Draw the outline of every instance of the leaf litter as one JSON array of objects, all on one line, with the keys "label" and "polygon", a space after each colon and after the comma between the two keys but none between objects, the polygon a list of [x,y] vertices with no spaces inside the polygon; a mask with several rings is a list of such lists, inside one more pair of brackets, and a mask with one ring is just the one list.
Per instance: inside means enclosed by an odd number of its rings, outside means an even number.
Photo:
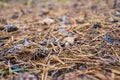
[{"label": "leaf litter", "polygon": [[[22,1],[14,3],[13,1],[11,6],[8,0],[7,6],[0,7],[0,12],[1,10],[0,17],[0,79],[3,80],[119,80],[120,78],[120,39],[120,30],[119,28],[120,24],[119,13],[119,9],[117,4],[110,4],[105,0],[101,1],[95,0],[88,1],[82,0],[68,0],[70,1],[65,0],[55,1],[56,0],[50,1],[40,1],[32,2],[31,5],[27,6]],[[108,0],[112,3],[114,1]],[[118,5],[120,1],[118,0]],[[110,8],[114,7],[114,9]]]}]

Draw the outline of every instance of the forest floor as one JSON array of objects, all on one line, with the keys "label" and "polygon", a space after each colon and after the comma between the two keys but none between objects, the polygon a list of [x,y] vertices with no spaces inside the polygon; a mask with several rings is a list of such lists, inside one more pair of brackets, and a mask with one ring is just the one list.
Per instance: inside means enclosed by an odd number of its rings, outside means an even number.
[{"label": "forest floor", "polygon": [[5,5],[0,5],[0,80],[120,80],[120,6],[118,5],[114,7],[111,0],[108,3],[103,0],[60,0],[58,1],[52,0],[49,1],[33,2],[31,4],[27,5],[18,2],[14,2],[5,3]]}]

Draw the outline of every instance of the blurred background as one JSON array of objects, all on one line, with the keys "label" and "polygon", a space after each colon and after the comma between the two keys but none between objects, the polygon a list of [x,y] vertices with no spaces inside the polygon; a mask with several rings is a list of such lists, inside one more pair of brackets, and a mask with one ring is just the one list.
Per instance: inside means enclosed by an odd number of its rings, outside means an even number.
[{"label": "blurred background", "polygon": [[[5,3],[10,3],[8,4],[13,3],[21,3],[26,5],[30,5],[41,2],[53,2],[53,3],[57,1],[58,2],[62,2],[64,5],[64,3],[72,1],[72,2],[81,1],[85,1],[86,3],[87,4],[85,5],[92,4],[92,2],[103,2],[109,5],[110,6],[115,6],[113,5],[119,6],[120,9],[120,0],[0,0],[0,5],[5,5]],[[88,2],[89,2],[89,3],[88,4]]]}]

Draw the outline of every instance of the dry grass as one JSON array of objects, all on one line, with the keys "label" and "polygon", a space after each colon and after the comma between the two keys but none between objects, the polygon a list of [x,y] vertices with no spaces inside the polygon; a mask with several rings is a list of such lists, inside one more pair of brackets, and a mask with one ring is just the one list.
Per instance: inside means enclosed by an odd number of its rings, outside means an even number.
[{"label": "dry grass", "polygon": [[[119,8],[112,9],[111,4],[107,4],[103,1],[93,0],[88,4],[88,2],[83,0],[77,1],[70,1],[64,2],[54,1],[48,2],[34,3],[30,6],[26,6],[22,4],[18,3],[4,7],[0,9],[0,47],[0,80],[89,80],[87,79],[94,80],[119,80],[120,78],[120,21],[120,16],[114,16],[115,12],[120,10]],[[12,24],[17,26],[18,30],[12,32],[8,32],[7,30],[2,29],[4,25],[8,25]]]}]

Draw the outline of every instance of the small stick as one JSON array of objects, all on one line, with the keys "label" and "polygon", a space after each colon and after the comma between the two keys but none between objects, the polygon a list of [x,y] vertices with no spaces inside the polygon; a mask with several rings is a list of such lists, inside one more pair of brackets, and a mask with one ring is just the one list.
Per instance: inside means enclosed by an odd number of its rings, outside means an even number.
[{"label": "small stick", "polygon": [[106,4],[108,4],[108,0],[106,0]]},{"label": "small stick", "polygon": [[117,0],[114,0],[114,3],[113,8],[116,8],[117,4]]}]

